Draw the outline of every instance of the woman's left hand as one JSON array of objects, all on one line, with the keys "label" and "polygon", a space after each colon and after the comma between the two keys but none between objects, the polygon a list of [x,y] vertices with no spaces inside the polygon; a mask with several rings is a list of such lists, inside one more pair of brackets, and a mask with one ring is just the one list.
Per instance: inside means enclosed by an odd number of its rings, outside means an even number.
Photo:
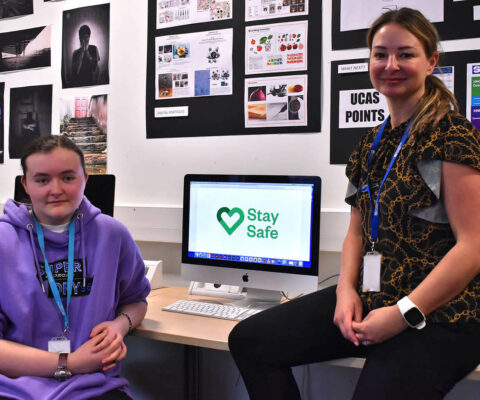
[{"label": "woman's left hand", "polygon": [[408,326],[402,317],[397,305],[384,307],[371,311],[360,323],[353,321],[352,324],[352,328],[361,344],[365,346],[381,343],[400,333],[405,330]]}]

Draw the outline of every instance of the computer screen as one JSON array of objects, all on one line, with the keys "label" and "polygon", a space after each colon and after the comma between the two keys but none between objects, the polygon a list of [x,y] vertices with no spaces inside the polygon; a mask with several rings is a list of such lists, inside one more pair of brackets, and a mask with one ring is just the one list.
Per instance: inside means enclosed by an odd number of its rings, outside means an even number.
[{"label": "computer screen", "polygon": [[241,286],[251,288],[279,291],[310,292],[317,289],[318,275],[321,181],[319,177],[292,176],[213,175],[186,175],[184,182],[183,233],[182,250],[182,276],[189,280]]}]

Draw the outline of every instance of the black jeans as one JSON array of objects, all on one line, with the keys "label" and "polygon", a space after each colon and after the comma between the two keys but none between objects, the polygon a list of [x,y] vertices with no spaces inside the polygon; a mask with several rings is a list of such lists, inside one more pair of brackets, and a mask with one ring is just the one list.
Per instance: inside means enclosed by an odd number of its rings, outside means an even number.
[{"label": "black jeans", "polygon": [[335,285],[275,307],[240,322],[232,331],[229,338],[230,349],[244,380],[251,400],[300,400],[300,394],[291,370],[295,366],[345,357],[366,356],[366,362],[358,381],[353,400],[408,400],[442,399],[456,384],[480,363],[480,324],[428,324],[423,330],[409,329],[383,343],[369,347],[355,346],[344,338],[333,322],[334,311],[336,302]]}]

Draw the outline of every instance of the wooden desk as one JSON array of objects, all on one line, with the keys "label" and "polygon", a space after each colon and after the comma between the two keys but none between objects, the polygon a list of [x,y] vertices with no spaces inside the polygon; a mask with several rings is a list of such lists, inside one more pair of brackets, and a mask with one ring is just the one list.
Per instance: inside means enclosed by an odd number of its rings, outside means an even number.
[{"label": "wooden desk", "polygon": [[[188,289],[184,287],[165,287],[152,291],[148,298],[149,307],[145,319],[138,328],[134,331],[134,335],[169,342],[182,344],[195,347],[200,347],[228,351],[228,334],[238,322],[234,321],[162,311],[162,307],[172,303],[179,299],[197,299],[210,301],[215,300],[224,303],[232,301],[227,299],[188,295]],[[358,358],[344,358],[327,362],[332,365],[363,368],[364,359]],[[480,366],[464,379],[480,381]]]},{"label": "wooden desk", "polygon": [[228,351],[228,336],[233,327],[239,322],[227,320],[163,311],[162,307],[170,304],[179,299],[205,300],[208,301],[217,300],[223,303],[231,302],[233,300],[221,298],[215,298],[203,296],[194,296],[188,295],[188,288],[184,287],[164,287],[152,291],[148,298],[148,308],[146,317],[139,327],[134,331],[134,335],[163,341],[199,347]]}]

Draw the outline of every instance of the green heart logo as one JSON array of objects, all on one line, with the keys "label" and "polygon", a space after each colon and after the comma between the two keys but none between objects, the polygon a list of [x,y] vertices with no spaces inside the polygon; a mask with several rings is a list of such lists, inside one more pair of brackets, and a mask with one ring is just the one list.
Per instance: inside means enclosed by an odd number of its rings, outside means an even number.
[{"label": "green heart logo", "polygon": [[[217,215],[217,219],[218,221],[229,235],[230,235],[241,225],[244,220],[244,214],[241,209],[236,207],[231,210],[227,207],[223,207],[218,210]],[[228,216],[228,220],[225,222],[223,215],[225,212]],[[238,219],[234,222],[234,215],[238,215]]]}]

